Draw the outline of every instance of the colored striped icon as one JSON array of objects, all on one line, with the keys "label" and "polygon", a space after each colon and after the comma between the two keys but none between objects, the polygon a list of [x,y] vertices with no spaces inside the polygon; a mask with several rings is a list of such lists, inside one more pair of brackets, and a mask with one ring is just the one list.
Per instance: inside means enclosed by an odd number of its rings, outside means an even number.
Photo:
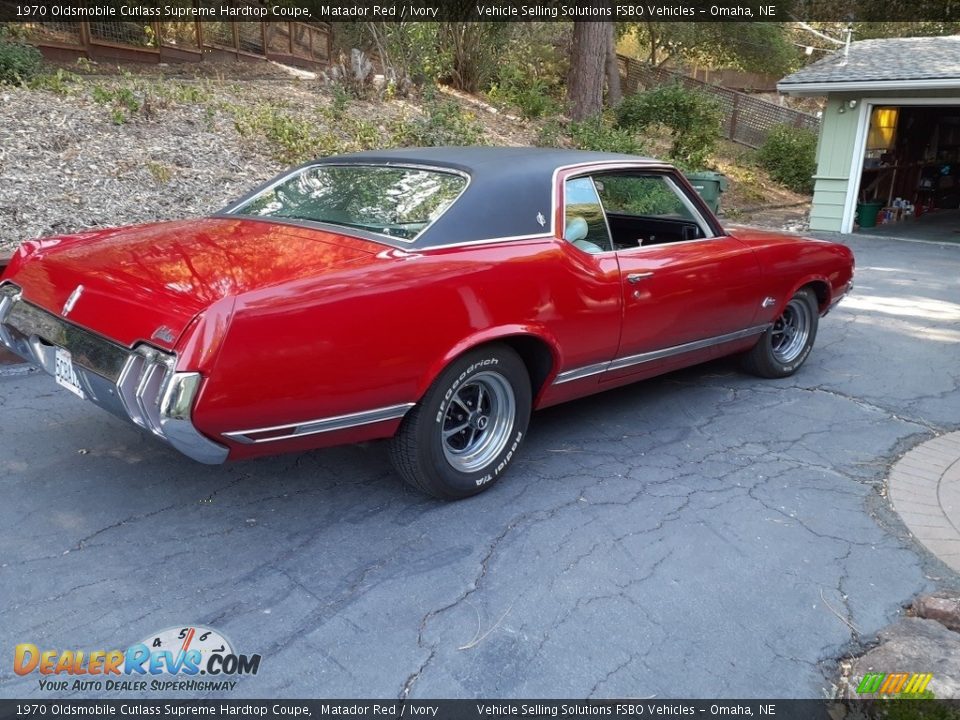
[{"label": "colored striped icon", "polygon": [[864,675],[856,690],[857,694],[872,694],[893,695],[901,693],[906,694],[918,694],[923,693],[933,677],[931,673],[869,673]]}]

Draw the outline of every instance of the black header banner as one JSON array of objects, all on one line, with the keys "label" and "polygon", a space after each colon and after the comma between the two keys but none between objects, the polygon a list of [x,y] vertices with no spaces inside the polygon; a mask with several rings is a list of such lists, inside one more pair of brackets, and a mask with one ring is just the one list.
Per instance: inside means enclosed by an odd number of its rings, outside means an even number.
[{"label": "black header banner", "polygon": [[61,3],[54,0],[0,0],[0,22],[73,21],[137,22],[148,21],[219,22],[260,21],[346,22],[474,21],[497,22],[563,21],[663,22],[676,21],[721,22],[847,21],[866,22],[951,21],[960,20],[960,4],[954,0],[634,0],[542,0],[538,2],[514,0],[262,0],[216,2],[211,0],[88,0]]},{"label": "black header banner", "polygon": [[589,701],[583,700],[409,700],[200,700],[88,700],[24,699],[20,700],[0,700],[0,720],[8,718],[88,718],[94,720],[124,718],[192,718],[196,717],[319,720],[350,718],[373,720],[404,718],[427,718],[431,720],[495,720],[499,718],[561,718],[582,720],[586,718],[767,718],[774,720],[835,720],[840,717],[861,720],[886,717],[943,719],[960,717],[960,700],[913,700],[897,699],[870,701],[783,700],[667,700],[643,699]]}]

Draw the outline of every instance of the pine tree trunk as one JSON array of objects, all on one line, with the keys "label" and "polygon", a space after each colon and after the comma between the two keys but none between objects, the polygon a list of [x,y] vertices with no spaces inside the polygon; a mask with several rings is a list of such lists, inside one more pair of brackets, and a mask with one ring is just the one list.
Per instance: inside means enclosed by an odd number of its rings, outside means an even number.
[{"label": "pine tree trunk", "polygon": [[607,29],[606,73],[607,77],[607,103],[609,107],[614,108],[619,105],[622,99],[622,93],[620,79],[619,65],[617,57],[615,28],[613,22],[604,23]]},{"label": "pine tree trunk", "polygon": [[608,39],[607,23],[599,22],[574,22],[571,66],[567,94],[570,117],[577,121],[598,115],[602,108],[603,91]]}]

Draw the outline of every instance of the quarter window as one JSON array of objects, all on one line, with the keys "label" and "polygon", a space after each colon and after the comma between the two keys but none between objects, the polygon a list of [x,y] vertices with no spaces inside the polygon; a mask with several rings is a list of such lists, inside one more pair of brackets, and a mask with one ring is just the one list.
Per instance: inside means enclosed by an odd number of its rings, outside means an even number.
[{"label": "quarter window", "polygon": [[597,253],[612,250],[611,239],[603,209],[593,179],[588,176],[566,180],[564,189],[565,201],[565,220],[564,239],[580,249],[590,253]]}]

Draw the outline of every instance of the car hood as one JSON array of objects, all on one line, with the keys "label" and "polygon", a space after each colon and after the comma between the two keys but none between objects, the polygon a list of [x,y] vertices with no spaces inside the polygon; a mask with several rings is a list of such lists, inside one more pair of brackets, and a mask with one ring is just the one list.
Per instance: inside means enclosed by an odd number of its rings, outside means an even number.
[{"label": "car hood", "polygon": [[[213,218],[198,220],[157,223],[33,241],[24,249],[29,255],[5,277],[23,288],[25,299],[86,328],[130,347],[141,340],[172,349],[193,318],[216,302],[284,282],[317,275],[346,264],[373,260],[382,247],[369,241],[314,229],[247,219]],[[82,289],[67,310],[68,300],[82,284]]]}]

